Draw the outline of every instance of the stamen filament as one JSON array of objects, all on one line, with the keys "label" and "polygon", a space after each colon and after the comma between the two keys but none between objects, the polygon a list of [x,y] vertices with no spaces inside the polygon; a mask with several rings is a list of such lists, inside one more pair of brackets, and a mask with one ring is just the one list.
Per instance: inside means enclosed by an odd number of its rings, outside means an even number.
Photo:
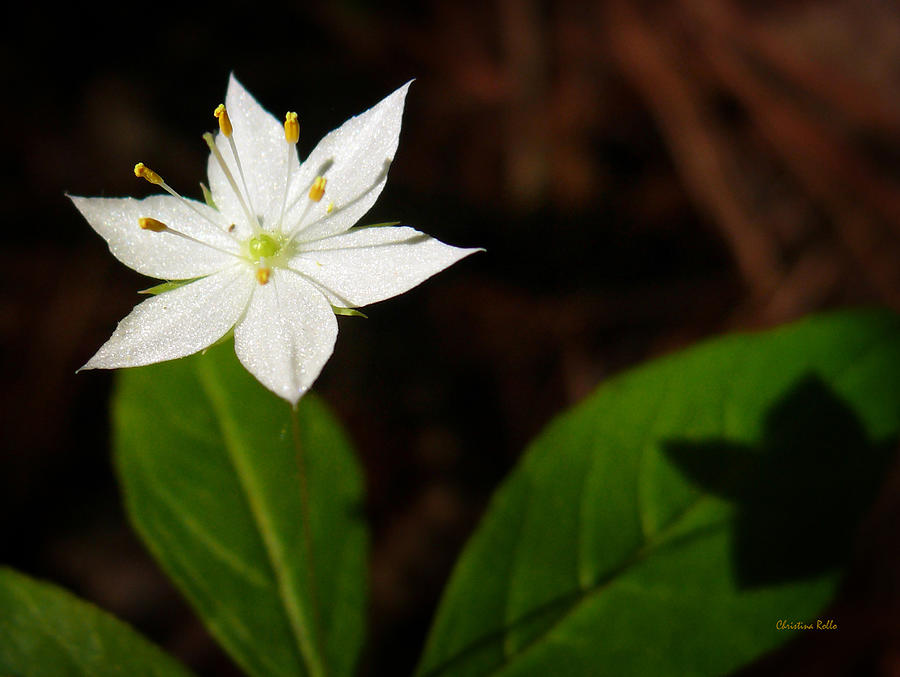
[{"label": "stamen filament", "polygon": [[[308,199],[304,208],[300,215],[296,220],[297,227],[301,223],[308,213],[311,206],[321,201],[324,195],[327,178],[320,175],[315,178],[311,184],[307,194]],[[301,230],[306,230],[298,227],[290,235],[289,241],[294,241]],[[326,215],[331,214],[334,210],[334,203],[330,201],[325,211]],[[321,221],[321,218],[315,222]]]},{"label": "stamen filament", "polygon": [[[214,115],[218,120],[221,133],[227,138],[242,181],[250,214],[254,217],[250,219],[259,230],[260,225],[255,216],[251,197],[233,137],[233,128],[228,115],[227,110],[224,104],[219,104],[214,111]],[[232,180],[232,186],[235,184]]]},{"label": "stamen filament", "polygon": [[326,180],[325,177],[319,176],[312,183],[309,190],[310,197],[303,211],[297,219],[293,230],[289,233],[286,245],[295,242],[300,234],[319,224],[328,218],[333,214],[342,210],[354,204],[365,195],[365,193],[349,201],[338,206],[331,200],[327,204],[323,214],[310,223],[300,226],[312,205],[321,200],[321,196],[317,201],[312,200],[313,191],[317,183],[321,180],[323,187]]},{"label": "stamen filament", "polygon": [[[307,200],[302,212],[296,220],[297,227],[303,220],[306,216],[311,206],[314,202]],[[290,240],[293,240],[300,231],[299,227],[298,229],[292,232]]]},{"label": "stamen filament", "polygon": [[255,226],[256,230],[261,230],[261,226],[256,218],[249,209],[238,187],[230,170],[224,160],[211,133],[208,132],[203,135],[203,138],[218,162],[235,194],[237,197],[249,223]]},{"label": "stamen filament", "polygon": [[166,232],[188,240],[211,248],[226,254],[234,256],[234,253],[221,248],[207,242],[202,241],[173,228],[158,220],[150,217],[140,217],[138,220],[139,227],[143,230],[148,230],[155,233],[159,233]]},{"label": "stamen filament", "polygon": [[252,201],[243,170],[242,165],[239,158],[237,149],[234,141],[233,136],[227,136],[228,140],[240,175],[253,221],[257,228],[262,229],[259,223],[253,208]]},{"label": "stamen filament", "polygon": [[[195,213],[207,222],[213,225],[217,232],[222,232],[221,226],[214,221],[200,210],[189,200],[185,198],[167,184],[162,177],[141,162],[135,165],[134,170],[135,176],[139,178],[143,178],[149,182],[160,187],[174,197],[180,200]],[[168,229],[172,232],[177,232],[170,228]],[[232,229],[228,229],[229,234]]]}]

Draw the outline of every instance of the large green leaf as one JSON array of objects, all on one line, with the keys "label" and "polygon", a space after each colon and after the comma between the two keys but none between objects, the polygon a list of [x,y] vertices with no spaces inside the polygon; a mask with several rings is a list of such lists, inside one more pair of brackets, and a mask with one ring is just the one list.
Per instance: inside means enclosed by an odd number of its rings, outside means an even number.
[{"label": "large green leaf", "polygon": [[337,422],[313,395],[303,397],[298,412],[257,383],[237,362],[230,341],[195,357],[120,372],[114,403],[115,451],[129,514],[141,537],[217,638],[245,670],[252,675],[347,675],[354,671],[364,634],[367,535],[362,517],[362,479],[350,447]]},{"label": "large green leaf", "polygon": [[418,673],[422,675],[711,675],[731,671],[790,637],[790,633],[776,628],[777,621],[813,621],[831,596],[848,553],[856,524],[872,502],[900,431],[900,320],[894,315],[860,312],[825,316],[766,333],[730,336],[652,363],[609,381],[584,402],[555,421],[537,438],[496,496],[456,567],[441,604]]},{"label": "large green leaf", "polygon": [[151,677],[189,677],[190,673],[176,662],[129,627],[109,614],[57,587],[35,581],[8,568],[0,568],[0,674],[21,677],[132,677],[136,675]]}]

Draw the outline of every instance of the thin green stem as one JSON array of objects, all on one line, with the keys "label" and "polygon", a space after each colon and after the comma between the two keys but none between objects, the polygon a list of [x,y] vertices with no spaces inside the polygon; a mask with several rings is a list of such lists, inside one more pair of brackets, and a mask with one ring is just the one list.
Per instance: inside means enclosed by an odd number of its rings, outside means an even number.
[{"label": "thin green stem", "polygon": [[318,645],[318,631],[321,627],[321,622],[318,601],[313,550],[313,542],[311,528],[311,518],[304,446],[301,440],[300,426],[297,405],[291,407],[291,414],[292,432],[297,464],[302,508],[302,519],[305,549],[308,560],[309,584],[310,596],[315,626],[312,634],[315,641]]},{"label": "thin green stem", "polygon": [[[308,577],[308,604],[303,603],[303,577],[291,556],[285,534],[276,522],[266,487],[266,481],[255,459],[258,455],[256,446],[248,443],[238,422],[232,414],[237,403],[230,399],[230,391],[225,385],[209,360],[200,360],[198,372],[206,394],[219,422],[225,450],[246,499],[249,510],[260,535],[287,621],[296,641],[298,656],[310,677],[324,677],[327,673],[318,638],[319,626],[313,592],[312,575]],[[308,502],[304,497],[302,508],[307,545],[310,541],[307,521],[309,513]]]}]

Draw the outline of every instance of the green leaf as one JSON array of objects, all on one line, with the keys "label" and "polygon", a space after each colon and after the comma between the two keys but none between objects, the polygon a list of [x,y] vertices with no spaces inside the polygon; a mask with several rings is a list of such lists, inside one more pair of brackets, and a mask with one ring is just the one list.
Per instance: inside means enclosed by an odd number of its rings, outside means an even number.
[{"label": "green leaf", "polygon": [[94,677],[119,676],[188,677],[191,673],[124,623],[109,614],[55,586],[38,582],[8,568],[0,568],[0,674],[27,677]]},{"label": "green leaf", "polygon": [[336,315],[341,316],[361,317],[367,319],[368,319],[367,315],[360,311],[356,309],[352,308],[348,308],[336,306],[332,306],[333,311]]},{"label": "green leaf", "polygon": [[215,203],[211,192],[205,184],[201,182],[200,185],[204,200],[205,203],[210,207],[214,209],[218,209]]},{"label": "green leaf", "polygon": [[137,293],[148,295],[158,295],[178,288],[195,281],[200,278],[193,278],[193,279],[169,281],[164,282],[147,289],[141,290]]},{"label": "green leaf", "polygon": [[485,517],[461,557],[442,600],[419,670],[418,675],[710,675],[730,672],[789,638],[791,632],[775,629],[778,620],[813,622],[833,593],[859,520],[871,505],[900,432],[900,319],[890,314],[860,312],[822,316],[767,333],[733,335],[657,361],[610,380],[577,407],[557,419],[532,443],[517,468],[495,495]]},{"label": "green leaf", "polygon": [[[190,358],[120,372],[113,406],[116,456],[130,518],[159,563],[182,590],[212,633],[250,675],[347,675],[353,672],[363,639],[364,625],[367,535],[362,517],[363,485],[353,453],[336,420],[314,395],[305,395],[295,415],[288,404],[262,387],[236,360],[231,342]],[[304,485],[308,490],[308,506],[304,506]]]}]

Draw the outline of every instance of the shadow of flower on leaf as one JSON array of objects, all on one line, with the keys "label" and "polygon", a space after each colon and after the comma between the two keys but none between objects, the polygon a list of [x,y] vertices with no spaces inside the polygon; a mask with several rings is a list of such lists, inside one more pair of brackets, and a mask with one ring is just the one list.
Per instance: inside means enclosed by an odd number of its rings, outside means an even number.
[{"label": "shadow of flower on leaf", "polygon": [[704,491],[736,503],[734,558],[738,585],[748,588],[813,577],[831,571],[848,560],[856,527],[873,502],[896,446],[896,439],[872,441],[855,412],[818,377],[811,374],[800,380],[766,413],[761,441],[753,446],[722,440],[666,441],[663,451],[688,479]]}]

